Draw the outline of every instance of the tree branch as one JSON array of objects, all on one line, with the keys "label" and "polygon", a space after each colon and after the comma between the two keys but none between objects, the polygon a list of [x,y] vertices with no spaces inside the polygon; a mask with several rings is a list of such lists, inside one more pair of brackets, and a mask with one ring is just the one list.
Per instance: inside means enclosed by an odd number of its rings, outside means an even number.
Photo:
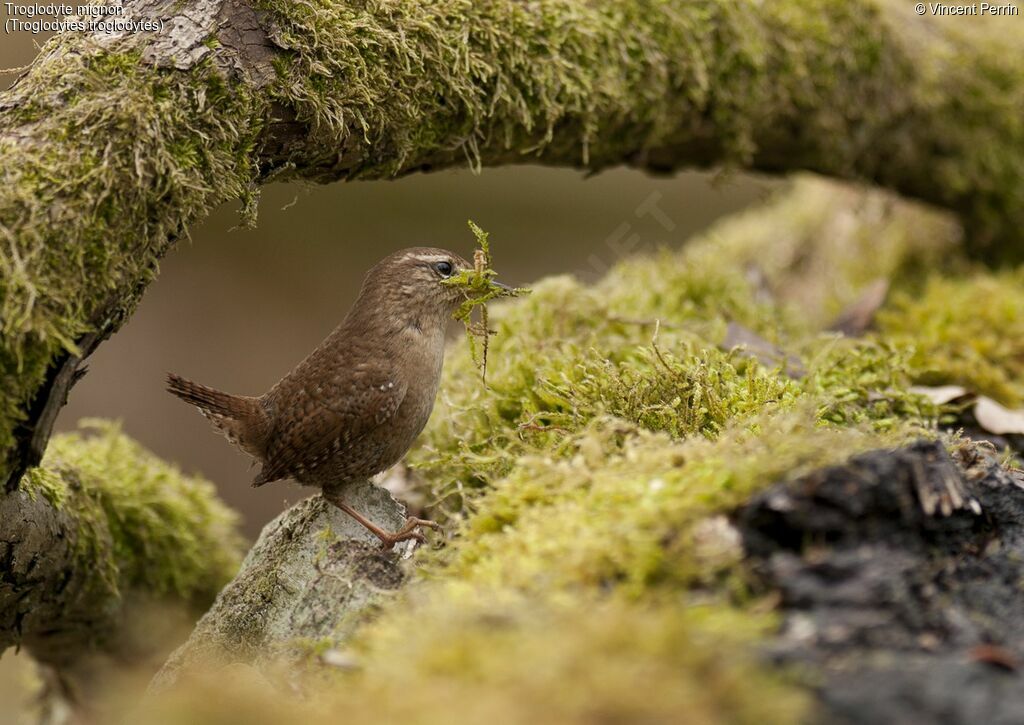
[{"label": "tree branch", "polygon": [[15,644],[26,646],[38,661],[64,668],[92,652],[138,651],[138,642],[126,641],[126,623],[140,612],[125,603],[129,597],[158,601],[162,598],[204,609],[237,566],[242,542],[234,530],[235,515],[217,500],[209,483],[185,477],[107,425],[94,435],[65,434],[54,439],[43,466],[30,472],[20,489],[0,498],[0,652]]}]

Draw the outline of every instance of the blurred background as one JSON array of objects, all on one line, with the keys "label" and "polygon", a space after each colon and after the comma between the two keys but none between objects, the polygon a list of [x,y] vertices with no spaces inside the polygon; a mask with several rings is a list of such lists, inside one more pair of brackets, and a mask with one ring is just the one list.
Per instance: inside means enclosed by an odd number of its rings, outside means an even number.
[{"label": "blurred background", "polygon": [[[322,187],[283,183],[264,188],[256,230],[238,229],[237,204],[225,205],[192,230],[192,240],[182,240],[163,262],[159,278],[148,290],[132,320],[88,360],[89,374],[75,387],[57,422],[58,430],[72,430],[82,417],[121,419],[125,431],[164,458],[216,482],[223,498],[243,515],[245,535],[255,538],[262,526],[287,505],[311,493],[293,484],[280,482],[253,490],[248,458],[226,442],[196,411],[163,391],[163,378],[167,370],[235,394],[261,394],[293,367],[340,322],[355,297],[365,271],[386,254],[403,247],[424,244],[447,247],[468,257],[475,243],[465,221],[471,218],[489,232],[496,266],[504,282],[525,283],[547,274],[570,273],[593,280],[625,253],[677,245],[718,218],[764,199],[777,182],[753,177],[687,173],[661,180],[622,168],[589,178],[578,172],[525,166],[485,170],[477,177],[467,169],[413,176],[389,182],[338,184]],[[46,37],[20,33],[1,36],[0,69],[28,65]],[[7,88],[18,73],[0,74],[0,87]]]}]

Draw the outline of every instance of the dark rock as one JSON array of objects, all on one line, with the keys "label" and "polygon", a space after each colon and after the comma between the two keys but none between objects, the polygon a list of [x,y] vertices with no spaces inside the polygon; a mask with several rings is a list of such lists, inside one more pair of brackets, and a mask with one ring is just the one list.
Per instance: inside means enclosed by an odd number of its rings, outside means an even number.
[{"label": "dark rock", "polygon": [[782,664],[811,666],[818,675],[816,687],[826,721],[845,723],[1024,723],[1024,672],[1015,665],[1024,661],[1024,475],[1002,468],[988,449],[975,445],[959,451],[955,462],[938,443],[921,442],[900,450],[871,452],[772,488],[753,499],[734,516],[755,573],[780,594],[784,623],[769,654]]}]

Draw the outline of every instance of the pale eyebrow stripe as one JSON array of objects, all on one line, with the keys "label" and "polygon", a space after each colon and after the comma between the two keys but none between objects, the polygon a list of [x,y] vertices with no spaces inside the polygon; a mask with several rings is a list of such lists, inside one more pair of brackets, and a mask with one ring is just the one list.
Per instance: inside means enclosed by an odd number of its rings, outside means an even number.
[{"label": "pale eyebrow stripe", "polygon": [[443,255],[429,254],[431,255],[423,254],[415,254],[415,253],[407,256],[406,258],[411,260],[427,262],[450,261],[448,257]]}]

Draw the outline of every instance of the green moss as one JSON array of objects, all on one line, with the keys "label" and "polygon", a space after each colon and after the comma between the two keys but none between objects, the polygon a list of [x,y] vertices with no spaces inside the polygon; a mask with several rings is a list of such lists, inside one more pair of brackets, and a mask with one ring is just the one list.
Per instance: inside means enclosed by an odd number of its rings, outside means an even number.
[{"label": "green moss", "polygon": [[444,578],[485,587],[506,587],[542,597],[549,591],[609,591],[612,587],[632,596],[647,597],[664,588],[669,592],[715,579],[728,571],[709,567],[694,544],[699,525],[710,516],[731,511],[764,486],[819,466],[840,462],[857,451],[899,443],[920,433],[912,426],[884,436],[870,429],[814,426],[813,410],[798,409],[785,413],[768,413],[732,427],[713,442],[699,436],[674,444],[667,436],[628,428],[614,419],[598,421],[571,441],[572,451],[567,457],[528,457],[477,501],[465,525],[465,539],[440,558]]},{"label": "green moss", "polygon": [[914,350],[912,361],[917,369],[915,379],[924,384],[958,383],[973,391],[991,396],[1012,407],[1024,405],[1024,269],[994,274],[978,273],[961,280],[932,276],[919,292],[897,294],[892,303],[880,314],[880,337],[907,346]]},{"label": "green moss", "polygon": [[35,467],[27,471],[21,482],[20,489],[25,491],[33,501],[37,496],[41,496],[53,506],[58,509],[62,509],[68,497],[68,488],[58,472],[40,467]]},{"label": "green moss", "polygon": [[[93,47],[82,49],[68,36],[49,41],[47,62],[36,64],[6,95],[0,116],[0,264],[0,450],[9,455],[16,426],[21,421],[52,364],[63,355],[77,352],[76,342],[85,334],[119,324],[132,310],[140,292],[155,274],[157,262],[175,238],[187,235],[187,225],[219,201],[244,195],[256,176],[251,150],[261,126],[260,104],[243,88],[230,89],[216,70],[203,63],[187,73],[164,72],[140,63],[140,53],[128,46],[116,51]],[[0,462],[0,479],[6,475],[10,462]]]},{"label": "green moss", "polygon": [[[858,81],[871,88],[904,67],[878,63],[878,45],[885,36],[870,5],[857,4],[854,12],[823,2],[796,13],[785,3],[755,6],[713,3],[667,7],[657,2],[583,4],[552,0],[525,6],[516,2],[467,3],[449,0],[427,4],[371,2],[349,5],[262,0],[259,6],[277,22],[276,40],[291,52],[288,62],[275,63],[280,82],[275,92],[333,149],[342,140],[362,146],[349,172],[354,176],[382,176],[450,157],[467,157],[472,166],[503,160],[556,157],[563,162],[599,169],[648,150],[705,142],[719,162],[748,162],[758,147],[756,120],[788,115],[809,105],[820,112],[822,99],[842,96],[847,84]],[[853,39],[848,56],[837,57],[833,49],[840,38]],[[784,61],[806,68],[788,75],[776,65]],[[890,109],[882,109],[874,123],[881,123]]]},{"label": "green moss", "polygon": [[[771,171],[805,169],[846,178],[866,178],[965,214],[974,251],[1019,259],[1024,187],[1024,76],[1020,44],[1006,32],[968,35],[952,26],[910,15],[906,8],[872,2],[716,2],[669,5],[651,0],[626,3],[579,3],[562,0],[468,3],[462,1],[333,3],[262,0],[258,5],[275,23],[275,40],[288,51],[273,62],[278,81],[271,92],[313,130],[314,142],[303,157],[326,177],[375,178],[468,161],[471,167],[531,160],[597,169],[626,162],[664,171],[686,165],[736,165]],[[336,148],[346,148],[344,168],[337,167]]]},{"label": "green moss", "polygon": [[943,203],[961,213],[975,251],[983,253],[989,260],[1020,263],[1020,230],[1024,225],[1024,155],[1005,151],[1024,147],[1024,47],[1013,33],[989,19],[980,23],[947,23],[931,47],[936,51],[932,62],[921,65],[918,114],[908,120],[919,132],[934,140],[943,160],[934,167],[934,179],[944,191]]},{"label": "green moss", "polygon": [[[410,612],[375,630],[365,644],[371,647],[363,673],[345,680],[336,691],[351,693],[357,720],[369,716],[382,704],[389,717],[419,723],[446,722],[445,703],[459,702],[458,721],[517,723],[669,722],[736,723],[794,723],[807,714],[809,699],[777,673],[770,673],[760,666],[748,643],[771,629],[771,616],[747,617],[717,606],[672,607],[662,602],[627,602],[614,597],[594,599],[587,595],[547,603],[489,592],[465,592],[456,600],[443,595],[420,600],[417,611],[431,622],[430,628],[416,627],[417,615]],[[404,657],[386,657],[385,652],[403,651]]]},{"label": "green moss", "polygon": [[640,348],[630,357],[620,361],[585,359],[562,382],[552,384],[552,394],[561,397],[560,405],[576,418],[591,419],[604,412],[648,430],[663,431],[676,439],[698,434],[715,438],[732,419],[746,417],[765,410],[789,407],[799,394],[799,387],[789,378],[735,353],[724,353],[715,349],[695,349],[697,344],[681,345],[675,354],[661,351],[657,346]]},{"label": "green moss", "polygon": [[[478,247],[474,252],[472,269],[463,270],[442,281],[445,286],[458,290],[464,298],[454,313],[454,319],[464,324],[473,362],[480,368],[481,375],[485,380],[490,334],[487,303],[498,298],[519,296],[530,291],[524,288],[513,288],[493,282],[497,274],[493,268],[487,232],[470,220],[467,224],[475,237]],[[478,314],[478,320],[473,319],[475,310]]]},{"label": "green moss", "polygon": [[820,339],[809,346],[805,359],[808,367],[808,374],[801,387],[816,404],[818,420],[836,425],[845,425],[869,423],[877,430],[897,429],[907,422],[929,427],[939,422],[946,411],[909,389],[922,372],[914,360],[913,347],[898,342],[872,339],[852,340],[836,336]]},{"label": "green moss", "polygon": [[135,589],[158,595],[173,595],[200,605],[208,603],[236,571],[241,558],[242,542],[236,531],[237,516],[218,500],[213,485],[199,478],[187,477],[122,434],[114,424],[98,421],[85,421],[81,432],[55,435],[40,468],[30,470],[23,481],[30,496],[37,492],[73,517],[78,527],[76,549],[80,565],[96,572],[98,579],[114,593]]},{"label": "green moss", "polygon": [[[878,430],[897,429],[905,422],[932,425],[943,412],[908,389],[920,373],[909,340],[845,339],[819,330],[828,317],[820,308],[843,309],[877,276],[891,276],[900,284],[916,289],[917,277],[902,272],[916,260],[945,251],[949,237],[937,241],[933,233],[949,222],[911,206],[880,218],[875,196],[835,189],[830,214],[859,230],[862,214],[868,228],[880,230],[889,247],[881,253],[865,242],[861,257],[840,258],[835,237],[819,232],[835,223],[822,211],[800,236],[785,229],[805,229],[790,216],[798,202],[828,199],[828,189],[807,180],[779,200],[690,242],[683,251],[624,260],[596,285],[588,287],[566,277],[541,281],[529,299],[495,307],[490,319],[495,329],[487,390],[469,385],[471,360],[457,348],[449,353],[439,409],[427,429],[424,447],[410,456],[432,483],[441,509],[458,512],[466,495],[510,473],[523,455],[572,455],[566,440],[603,416],[614,416],[626,424],[684,439],[696,435],[714,438],[729,425],[771,409],[782,413],[798,404],[815,412],[815,423],[871,426]],[[783,348],[807,373],[795,380],[779,368],[722,348],[729,322],[738,322]],[[798,291],[792,283],[808,265],[818,273]],[[759,253],[779,237],[789,240],[782,251]],[[759,254],[763,266],[759,275],[749,273]],[[797,301],[813,298],[820,303],[809,307]],[[856,236],[867,240],[870,231],[860,230]]]}]

